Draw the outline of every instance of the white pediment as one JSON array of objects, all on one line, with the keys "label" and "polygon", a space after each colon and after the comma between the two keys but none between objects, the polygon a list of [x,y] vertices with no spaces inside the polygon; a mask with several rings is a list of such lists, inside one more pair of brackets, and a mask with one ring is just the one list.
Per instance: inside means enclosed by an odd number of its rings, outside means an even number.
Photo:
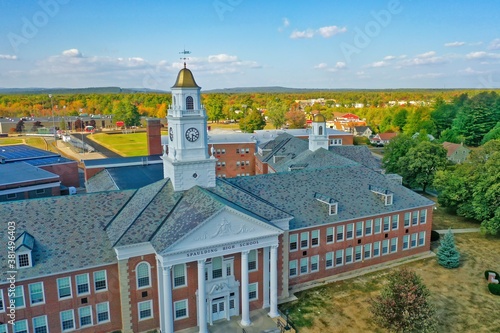
[{"label": "white pediment", "polygon": [[190,233],[168,248],[166,252],[169,253],[208,247],[221,246],[237,243],[243,243],[250,240],[254,240],[271,236],[277,236],[283,232],[281,229],[235,210],[231,208],[225,207],[209,218]]}]

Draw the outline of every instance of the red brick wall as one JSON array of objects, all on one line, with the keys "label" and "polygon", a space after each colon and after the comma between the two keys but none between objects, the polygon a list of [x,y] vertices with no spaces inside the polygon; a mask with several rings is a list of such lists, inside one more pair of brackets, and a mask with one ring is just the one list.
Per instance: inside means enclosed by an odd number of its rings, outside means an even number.
[{"label": "red brick wall", "polygon": [[[215,156],[218,160],[219,163],[225,162],[226,166],[219,166],[217,163],[216,170],[216,176],[225,175],[227,179],[235,177],[239,174],[244,174],[255,175],[255,143],[228,143],[224,144],[214,144],[213,147],[215,150]],[[208,150],[211,150],[212,145],[210,145]],[[221,153],[225,148],[225,154]],[[239,167],[237,164],[238,160],[240,163]],[[245,165],[241,165],[242,160],[243,161]],[[249,165],[246,165],[246,161],[248,161]],[[248,154],[246,151],[248,148]]]},{"label": "red brick wall", "polygon": [[147,137],[148,155],[158,155],[162,154],[161,137],[161,126],[160,119],[147,119]]},{"label": "red brick wall", "polygon": [[60,176],[61,184],[68,187],[72,186],[76,187],[80,187],[79,180],[78,169],[78,165],[76,161],[72,161],[74,162],[70,162],[62,164],[57,164],[45,166],[41,166],[40,168],[58,175]]},{"label": "red brick wall", "polygon": [[84,170],[85,180],[87,181],[98,173],[104,170],[106,168],[94,168],[88,169],[90,168],[85,168]]}]

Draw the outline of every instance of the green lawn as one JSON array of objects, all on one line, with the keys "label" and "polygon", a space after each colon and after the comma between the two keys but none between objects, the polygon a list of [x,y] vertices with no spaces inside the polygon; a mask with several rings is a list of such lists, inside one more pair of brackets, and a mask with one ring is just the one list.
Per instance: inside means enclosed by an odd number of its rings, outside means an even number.
[{"label": "green lawn", "polygon": [[425,195],[427,198],[436,202],[436,207],[433,212],[433,230],[445,230],[449,228],[455,229],[474,228],[480,228],[480,223],[471,219],[468,219],[463,217],[457,216],[449,211],[449,209],[440,206],[437,202],[437,198],[429,195]]},{"label": "green lawn", "polygon": [[107,148],[125,157],[136,156],[144,156],[148,154],[147,145],[147,137],[146,132],[138,132],[140,133],[118,134],[113,134],[99,133],[87,136],[88,139],[95,141]]}]

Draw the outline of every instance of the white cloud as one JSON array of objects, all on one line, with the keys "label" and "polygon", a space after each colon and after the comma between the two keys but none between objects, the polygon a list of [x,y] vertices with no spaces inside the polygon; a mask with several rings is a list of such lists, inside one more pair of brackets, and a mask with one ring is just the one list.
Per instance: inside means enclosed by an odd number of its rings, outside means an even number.
[{"label": "white cloud", "polygon": [[18,59],[16,55],[8,55],[0,54],[0,59],[7,60],[16,60]]},{"label": "white cloud", "polygon": [[466,55],[466,58],[469,59],[500,59],[500,54],[496,53],[490,53],[483,51],[480,51],[476,52],[472,52]]},{"label": "white cloud", "polygon": [[412,79],[418,79],[435,78],[439,78],[444,76],[444,74],[442,73],[427,73],[423,74],[417,74],[410,77]]},{"label": "white cloud", "polygon": [[456,42],[452,42],[446,43],[443,45],[446,47],[459,47],[464,45],[467,43],[463,42],[455,41]]},{"label": "white cloud", "polygon": [[491,72],[483,71],[479,71],[475,70],[470,67],[465,68],[467,69],[461,70],[458,72],[465,75],[478,75],[487,74]]},{"label": "white cloud", "polygon": [[220,54],[216,55],[210,55],[208,58],[208,62],[211,63],[223,63],[234,62],[238,60],[239,59],[235,56],[233,56],[226,54]]},{"label": "white cloud", "polygon": [[417,55],[416,58],[427,58],[432,57],[436,55],[436,52],[434,51],[430,51],[422,54]]},{"label": "white cloud", "polygon": [[335,26],[328,26],[322,27],[318,29],[318,33],[323,37],[325,38],[329,38],[337,34],[341,33],[345,33],[347,30],[347,28],[346,27],[338,28],[340,27],[333,25]]},{"label": "white cloud", "polygon": [[377,68],[389,66],[389,62],[388,64],[386,61],[376,61],[378,62],[373,62],[373,63],[367,66],[368,67]]},{"label": "white cloud", "polygon": [[346,63],[344,62],[337,62],[335,66],[335,68],[340,69],[342,69],[346,67]]},{"label": "white cloud", "polygon": [[388,55],[389,56],[385,56],[383,59],[387,61],[393,60],[396,59],[396,56]]},{"label": "white cloud", "polygon": [[314,36],[314,31],[310,29],[306,29],[308,30],[302,31],[294,30],[290,36],[291,39],[304,39],[313,38]]},{"label": "white cloud", "polygon": [[83,57],[82,53],[77,49],[70,49],[62,52],[62,55],[68,57]]},{"label": "white cloud", "polygon": [[288,18],[283,18],[282,21],[282,27],[281,25],[278,29],[279,32],[283,32],[288,26],[289,28],[290,22]]},{"label": "white cloud", "polygon": [[496,38],[498,39],[495,39],[489,44],[488,49],[491,50],[499,50],[500,48],[500,38]]},{"label": "white cloud", "polygon": [[436,52],[434,51],[430,51],[425,53],[416,56],[412,58],[401,61],[401,66],[413,66],[430,65],[439,64],[447,62],[447,61],[444,57],[436,56]]},{"label": "white cloud", "polygon": [[313,67],[316,69],[324,69],[328,67],[326,63],[321,63],[319,64]]}]

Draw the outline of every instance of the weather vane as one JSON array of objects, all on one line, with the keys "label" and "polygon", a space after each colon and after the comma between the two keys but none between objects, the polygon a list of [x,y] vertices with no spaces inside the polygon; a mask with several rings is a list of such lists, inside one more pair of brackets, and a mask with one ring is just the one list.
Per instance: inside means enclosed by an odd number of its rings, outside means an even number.
[{"label": "weather vane", "polygon": [[184,56],[179,59],[184,60],[184,68],[186,68],[186,60],[190,59],[186,56],[189,54],[191,54],[191,51],[189,51],[185,50],[185,47],[184,50],[180,52],[178,53],[183,55]]}]

